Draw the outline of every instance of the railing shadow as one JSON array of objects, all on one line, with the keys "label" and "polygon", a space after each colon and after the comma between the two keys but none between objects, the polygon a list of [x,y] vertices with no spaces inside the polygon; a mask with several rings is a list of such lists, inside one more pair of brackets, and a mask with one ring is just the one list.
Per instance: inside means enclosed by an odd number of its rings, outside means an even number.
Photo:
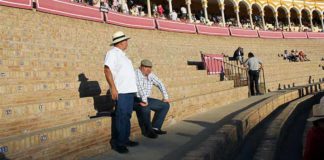
[{"label": "railing shadow", "polygon": [[89,81],[85,74],[84,73],[80,73],[78,76],[80,83],[81,81],[79,88],[79,94],[80,98],[87,97],[92,97],[93,99],[94,104],[94,108],[97,112],[97,114],[93,116],[90,116],[90,118],[94,118],[104,116],[111,116],[114,106],[114,102],[111,98],[111,96],[109,90],[107,91],[105,95],[101,95],[102,90],[101,89],[99,84],[98,81]]}]

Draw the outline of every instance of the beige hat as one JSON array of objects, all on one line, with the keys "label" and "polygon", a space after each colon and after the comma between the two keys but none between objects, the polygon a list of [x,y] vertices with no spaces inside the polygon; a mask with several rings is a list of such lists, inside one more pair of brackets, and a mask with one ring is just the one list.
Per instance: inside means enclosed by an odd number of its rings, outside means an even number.
[{"label": "beige hat", "polygon": [[146,59],[145,59],[141,61],[141,66],[152,67],[153,66],[151,61]]},{"label": "beige hat", "polygon": [[130,39],[130,37],[127,37],[122,31],[118,31],[114,33],[112,37],[112,41],[111,45],[113,45],[123,41],[126,40]]},{"label": "beige hat", "polygon": [[306,120],[311,121],[313,121],[311,122],[316,121],[322,119],[324,119],[324,104],[317,104],[313,106],[313,116],[310,118]]}]

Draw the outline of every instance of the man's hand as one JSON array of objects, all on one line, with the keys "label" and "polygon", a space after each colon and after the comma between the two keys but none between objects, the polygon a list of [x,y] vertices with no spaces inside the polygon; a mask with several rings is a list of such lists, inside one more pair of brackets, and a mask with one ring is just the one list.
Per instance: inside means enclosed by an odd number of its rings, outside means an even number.
[{"label": "man's hand", "polygon": [[161,101],[168,103],[172,102],[171,101],[170,99],[164,99]]},{"label": "man's hand", "polygon": [[111,88],[111,95],[113,100],[118,100],[118,92],[116,88]]},{"label": "man's hand", "polygon": [[139,105],[143,107],[149,106],[148,105],[148,103],[144,102],[139,102]]}]

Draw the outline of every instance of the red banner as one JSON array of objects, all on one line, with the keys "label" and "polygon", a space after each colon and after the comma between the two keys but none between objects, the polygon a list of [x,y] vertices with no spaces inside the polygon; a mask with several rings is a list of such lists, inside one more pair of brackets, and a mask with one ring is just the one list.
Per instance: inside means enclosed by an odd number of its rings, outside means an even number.
[{"label": "red banner", "polygon": [[220,74],[220,73],[224,72],[224,64],[223,55],[221,54],[202,54],[202,60],[204,63],[208,75]]},{"label": "red banner", "polygon": [[37,0],[37,10],[40,11],[59,15],[76,18],[88,20],[101,22],[104,21],[103,15],[99,10],[99,8],[94,7],[72,2],[68,2],[65,0]]},{"label": "red banner", "polygon": [[196,25],[197,31],[199,34],[211,35],[215,35],[228,36],[230,35],[229,30],[228,28],[223,27],[209,26],[196,24],[198,25]]},{"label": "red banner", "polygon": [[231,28],[229,29],[232,36],[241,37],[249,37],[251,38],[258,37],[258,34],[256,30],[243,29],[235,28]]},{"label": "red banner", "polygon": [[307,34],[308,38],[313,39],[317,39],[318,38],[319,39],[324,38],[324,33],[322,32],[307,32]]},{"label": "red banner", "polygon": [[307,37],[307,36],[306,32],[283,32],[283,34],[284,38],[291,39],[299,39],[297,38],[302,39],[306,39]]},{"label": "red banner", "polygon": [[283,38],[283,35],[281,31],[260,31],[259,29],[258,33],[260,38],[268,38],[279,39]]},{"label": "red banner", "polygon": [[32,9],[33,5],[32,4],[32,0],[0,0],[0,5],[8,6],[13,7],[28,9]]},{"label": "red banner", "polygon": [[190,23],[186,23],[174,21],[168,20],[156,19],[157,26],[159,30],[170,31],[177,32],[192,33],[196,33],[196,29],[195,25]]},{"label": "red banner", "polygon": [[109,23],[126,27],[134,28],[151,29],[155,29],[155,20],[152,18],[141,17],[137,16],[133,16],[119,13],[110,11],[106,14],[108,24]]}]

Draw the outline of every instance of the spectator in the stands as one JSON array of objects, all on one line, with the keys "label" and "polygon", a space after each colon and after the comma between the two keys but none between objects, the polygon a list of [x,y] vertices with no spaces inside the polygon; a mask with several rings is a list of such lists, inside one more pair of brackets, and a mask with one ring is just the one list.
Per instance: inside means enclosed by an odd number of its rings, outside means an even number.
[{"label": "spectator in the stands", "polygon": [[284,50],[284,52],[283,56],[284,60],[288,59],[288,57],[289,55],[287,50]]},{"label": "spectator in the stands", "polygon": [[299,57],[300,61],[309,61],[309,59],[308,59],[306,54],[301,50],[300,52],[299,50]]},{"label": "spectator in the stands", "polygon": [[181,19],[186,19],[187,17],[187,11],[186,7],[182,6],[180,9],[181,13]]},{"label": "spectator in the stands", "polygon": [[324,151],[323,153],[324,145],[324,103],[319,103],[321,104],[314,105],[313,108],[312,113],[313,111],[313,116],[307,120],[313,123],[313,126],[308,130],[306,140],[303,158],[303,160],[323,160],[324,158]]},{"label": "spectator in the stands", "polygon": [[157,6],[157,10],[159,17],[164,17],[164,10],[161,4]]},{"label": "spectator in the stands", "polygon": [[177,21],[178,19],[178,14],[174,11],[176,10],[173,10],[170,15],[170,19],[174,21]]},{"label": "spectator in the stands", "polygon": [[295,55],[295,51],[293,50],[291,50],[291,51],[287,58],[290,62],[296,62],[297,60],[297,59]]},{"label": "spectator in the stands", "polygon": [[244,55],[243,48],[242,47],[238,47],[235,51],[233,55],[233,59],[234,59],[238,61],[242,64],[243,64],[243,59]]}]

